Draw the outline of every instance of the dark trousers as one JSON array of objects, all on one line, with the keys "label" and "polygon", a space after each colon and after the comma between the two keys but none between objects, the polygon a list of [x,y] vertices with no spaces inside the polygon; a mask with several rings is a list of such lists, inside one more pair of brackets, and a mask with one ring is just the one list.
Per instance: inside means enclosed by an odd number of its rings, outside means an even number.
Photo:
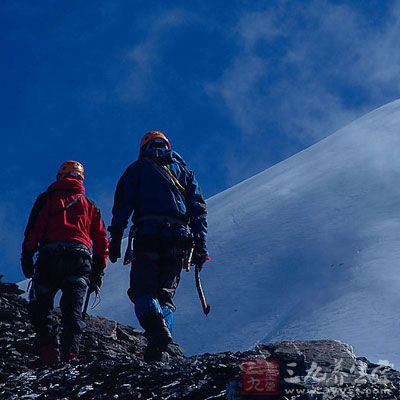
[{"label": "dark trousers", "polygon": [[157,338],[162,338],[165,333],[164,325],[159,320],[163,320],[170,333],[172,332],[174,322],[173,313],[176,308],[173,301],[174,296],[180,280],[183,259],[187,253],[187,249],[183,248],[169,238],[160,236],[144,236],[137,239],[135,243],[134,251],[135,255],[131,270],[130,279],[130,286],[128,293],[131,300],[135,305],[135,313],[148,338],[153,345],[157,344]]},{"label": "dark trousers", "polygon": [[174,312],[176,307],[173,302],[173,298],[176,290],[179,284],[183,258],[185,257],[187,250],[178,247],[173,247],[170,241],[159,237],[155,238],[149,237],[137,242],[135,248],[135,259],[132,265],[130,276],[130,288],[128,292],[130,299],[134,302],[140,297],[144,295],[149,295],[158,300],[161,306],[168,305]]},{"label": "dark trousers", "polygon": [[57,343],[57,329],[51,316],[51,311],[54,305],[54,297],[60,289],[62,293],[60,302],[62,331],[61,340],[61,351],[68,353],[78,353],[80,342],[85,325],[82,319],[82,307],[88,284],[88,279],[91,268],[91,262],[89,256],[78,253],[69,253],[53,255],[44,254],[39,257],[29,296],[29,302],[28,307],[30,318],[36,332],[39,346]]}]

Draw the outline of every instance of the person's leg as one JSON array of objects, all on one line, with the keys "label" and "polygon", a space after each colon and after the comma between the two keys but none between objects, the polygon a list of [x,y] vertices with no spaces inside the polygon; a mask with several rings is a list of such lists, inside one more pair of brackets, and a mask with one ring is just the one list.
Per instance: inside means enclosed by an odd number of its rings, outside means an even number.
[{"label": "person's leg", "polygon": [[160,268],[159,283],[157,297],[161,306],[163,315],[170,331],[172,332],[174,320],[174,314],[176,308],[173,302],[173,298],[179,284],[184,252],[182,249],[176,248],[168,248],[163,254],[162,260]]},{"label": "person's leg", "polygon": [[161,306],[161,311],[164,319],[168,328],[172,335],[172,332],[174,324],[174,312],[172,308],[169,305],[165,304]]},{"label": "person's leg", "polygon": [[135,305],[135,312],[139,322],[145,331],[145,334],[148,340],[148,347],[146,353],[146,359],[149,361],[156,361],[160,357],[162,352],[171,341],[171,335],[163,316],[163,312],[157,297],[158,286],[160,270],[159,266],[160,262],[160,256],[157,251],[150,251],[150,249],[145,249],[139,248],[136,252],[135,261],[132,266],[131,273],[130,287],[128,293],[131,300]]},{"label": "person's leg", "polygon": [[63,257],[65,273],[61,287],[62,293],[60,304],[62,315],[61,356],[63,361],[69,361],[75,358],[79,352],[80,343],[85,324],[82,317],[82,308],[88,285],[88,278],[91,268],[90,261],[87,257],[79,255],[67,255]]},{"label": "person's leg", "polygon": [[47,365],[54,365],[58,360],[59,355],[58,342],[54,321],[51,315],[54,301],[54,297],[58,289],[56,276],[53,272],[53,263],[51,258],[40,258],[29,294],[28,312],[33,326],[36,333],[36,340],[38,347],[40,359]]},{"label": "person's leg", "polygon": [[[179,248],[168,247],[164,253],[163,251],[163,257],[161,265],[161,271],[159,279],[159,286],[158,297],[162,310],[164,318],[171,333],[172,332],[174,321],[174,313],[176,308],[173,302],[173,298],[179,284],[182,267],[183,259],[185,255],[185,251]],[[178,344],[172,341],[167,348],[167,353],[173,357],[184,357],[184,353]]]}]

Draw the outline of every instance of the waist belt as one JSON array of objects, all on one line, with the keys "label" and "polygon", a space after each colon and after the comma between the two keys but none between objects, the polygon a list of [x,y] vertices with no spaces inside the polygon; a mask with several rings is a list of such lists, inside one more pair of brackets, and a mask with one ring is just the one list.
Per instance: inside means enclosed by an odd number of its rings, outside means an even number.
[{"label": "waist belt", "polygon": [[154,221],[161,224],[170,225],[176,225],[185,226],[187,225],[187,221],[182,219],[166,216],[148,215],[149,216],[144,216],[139,218],[135,221],[135,225],[138,225],[144,222],[150,221]]},{"label": "waist belt", "polygon": [[88,247],[83,244],[79,243],[69,242],[52,242],[46,244],[40,249],[40,253],[43,253],[49,255],[57,255],[73,253],[78,253],[86,255],[91,257],[92,254]]}]

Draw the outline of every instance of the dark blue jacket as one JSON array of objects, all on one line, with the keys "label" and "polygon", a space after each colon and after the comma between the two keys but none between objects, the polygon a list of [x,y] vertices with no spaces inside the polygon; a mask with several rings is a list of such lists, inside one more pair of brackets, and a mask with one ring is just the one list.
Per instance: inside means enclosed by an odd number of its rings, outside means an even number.
[{"label": "dark blue jacket", "polygon": [[[114,200],[112,224],[111,230],[124,230],[127,226],[131,214],[133,223],[143,217],[150,216],[164,216],[180,220],[189,224],[193,235],[205,236],[207,232],[206,211],[206,204],[199,186],[192,171],[188,169],[184,161],[179,154],[171,150],[159,149],[151,149],[140,154],[139,158],[127,168],[117,184]],[[186,190],[186,197],[151,164],[146,158],[153,159],[168,168]]]}]

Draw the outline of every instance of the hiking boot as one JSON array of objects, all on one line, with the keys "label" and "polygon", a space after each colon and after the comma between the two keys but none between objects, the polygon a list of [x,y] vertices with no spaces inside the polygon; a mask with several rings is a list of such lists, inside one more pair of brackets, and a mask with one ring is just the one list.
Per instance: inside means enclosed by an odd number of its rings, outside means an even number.
[{"label": "hiking boot", "polygon": [[69,362],[77,360],[77,354],[72,352],[61,352],[61,362],[69,363]]},{"label": "hiking boot", "polygon": [[158,315],[151,315],[147,322],[145,320],[143,324],[146,328],[145,336],[148,341],[148,346],[151,348],[158,348],[164,352],[168,344],[172,342],[172,337],[166,323],[161,314]]},{"label": "hiking boot", "polygon": [[155,334],[151,335],[144,353],[144,358],[146,362],[168,361],[169,359],[168,347],[172,340],[172,339],[168,330],[168,336],[164,331],[163,333],[157,332]]},{"label": "hiking boot", "polygon": [[148,325],[145,335],[148,341],[148,345],[147,346],[144,354],[144,358],[146,362],[167,362],[169,359],[169,355],[167,351],[168,346],[172,341],[172,337],[164,319],[160,315],[150,321],[152,323]]},{"label": "hiking boot", "polygon": [[183,358],[185,357],[182,349],[177,343],[173,342],[172,342],[167,345],[166,353],[167,352],[171,358]]},{"label": "hiking boot", "polygon": [[57,363],[59,362],[59,347],[55,344],[48,344],[50,345],[45,345],[40,347],[39,350],[40,361],[47,366],[53,366]]},{"label": "hiking boot", "polygon": [[167,347],[172,341],[172,337],[167,327],[166,326],[164,327],[160,327],[160,329],[149,333],[149,337],[148,342],[149,342],[149,346],[162,349],[164,351]]},{"label": "hiking boot", "polygon": [[145,350],[144,355],[144,359],[147,363],[156,362],[168,362],[170,358],[170,357],[167,351],[164,351],[157,347],[152,347],[148,345]]}]

